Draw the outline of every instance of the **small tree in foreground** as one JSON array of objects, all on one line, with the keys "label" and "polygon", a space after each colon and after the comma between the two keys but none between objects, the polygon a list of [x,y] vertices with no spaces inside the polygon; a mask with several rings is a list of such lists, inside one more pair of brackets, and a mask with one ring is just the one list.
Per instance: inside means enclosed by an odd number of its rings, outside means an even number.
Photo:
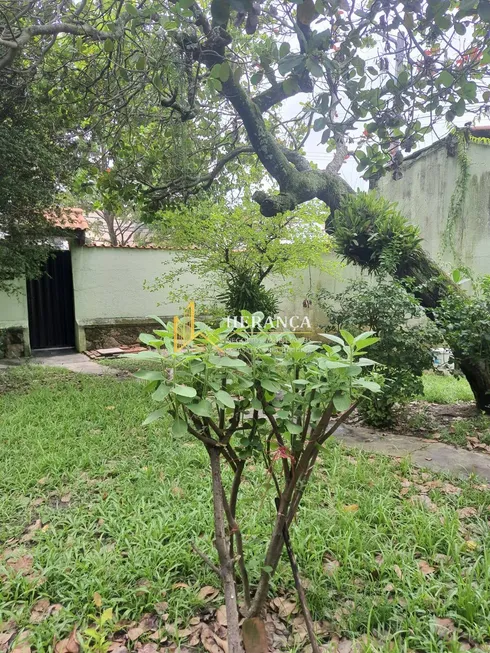
[{"label": "small tree in foreground", "polygon": [[[268,593],[270,581],[286,543],[313,650],[318,650],[288,536],[288,529],[296,514],[321,447],[351,413],[358,399],[365,391],[376,392],[380,386],[362,377],[363,368],[374,363],[363,356],[365,348],[377,341],[372,332],[365,332],[355,338],[345,331],[342,337],[328,336],[333,345],[308,342],[291,333],[283,334],[262,330],[255,332],[244,327],[233,331],[224,325],[214,330],[200,322],[195,326],[200,332],[190,347],[175,352],[173,325],[161,323],[162,329],[141,336],[142,340],[156,351],[143,352],[135,357],[160,360],[162,371],[141,371],[135,375],[147,381],[153,398],[163,405],[145,420],[146,425],[170,413],[173,419],[172,432],[177,439],[190,435],[200,441],[208,452],[211,468],[215,539],[219,562],[217,566],[204,554],[200,554],[220,577],[223,587],[227,613],[229,653],[243,652],[238,610],[237,578],[245,607],[244,640],[246,651],[261,651],[248,643],[249,628],[256,633],[264,629],[260,618]],[[236,517],[239,494],[247,459],[262,461],[271,480],[277,513],[266,549],[258,583],[249,582],[241,521]],[[223,479],[223,465],[231,469],[233,479],[229,489]]]}]

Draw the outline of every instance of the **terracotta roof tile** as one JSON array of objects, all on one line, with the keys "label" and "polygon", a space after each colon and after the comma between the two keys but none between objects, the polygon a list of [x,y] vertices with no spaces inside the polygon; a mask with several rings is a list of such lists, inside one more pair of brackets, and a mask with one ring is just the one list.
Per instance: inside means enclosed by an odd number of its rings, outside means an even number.
[{"label": "terracotta roof tile", "polygon": [[45,214],[47,219],[57,226],[66,229],[73,229],[88,230],[89,226],[84,216],[83,208],[67,208],[69,207],[60,209],[60,212],[48,212]]},{"label": "terracotta roof tile", "polygon": [[[159,245],[148,243],[150,244],[139,245],[132,243],[124,245],[119,245],[113,246],[110,242],[104,241],[93,241],[89,242],[85,242],[83,246],[91,248],[99,248],[122,249],[141,249],[160,250],[164,250],[175,251],[183,249],[172,246]],[[192,248],[184,248],[187,249],[197,249],[197,246]]]}]

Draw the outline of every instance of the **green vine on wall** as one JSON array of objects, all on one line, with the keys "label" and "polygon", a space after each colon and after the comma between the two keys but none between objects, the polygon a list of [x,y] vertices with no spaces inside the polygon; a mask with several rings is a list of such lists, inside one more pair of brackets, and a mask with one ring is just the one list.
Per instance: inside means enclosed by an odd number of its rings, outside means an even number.
[{"label": "green vine on wall", "polygon": [[455,246],[454,239],[455,230],[458,224],[462,224],[463,218],[464,207],[468,186],[469,176],[468,139],[464,131],[458,131],[456,134],[458,140],[457,153],[457,158],[459,169],[457,180],[451,197],[449,210],[445,228],[442,238],[444,250],[450,249],[456,262],[460,260],[460,255],[457,251]]}]

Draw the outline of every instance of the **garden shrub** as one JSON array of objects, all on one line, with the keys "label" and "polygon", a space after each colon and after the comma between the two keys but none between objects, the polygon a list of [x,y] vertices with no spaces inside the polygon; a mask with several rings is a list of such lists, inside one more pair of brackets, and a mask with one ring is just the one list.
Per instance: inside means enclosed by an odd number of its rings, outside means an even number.
[{"label": "garden shrub", "polygon": [[363,279],[351,282],[344,292],[334,295],[324,290],[318,294],[320,304],[337,330],[346,329],[354,333],[359,333],[367,329],[372,330],[380,337],[380,341],[372,346],[371,355],[380,365],[377,369],[378,380],[382,387],[382,393],[362,400],[359,405],[359,411],[365,421],[372,426],[388,426],[393,423],[396,415],[396,407],[423,393],[422,372],[432,367],[431,348],[441,339],[435,326],[426,319],[423,309],[413,295],[407,292],[400,283],[388,278],[379,278],[374,286]]},{"label": "garden shrub", "polygon": [[[213,570],[222,582],[226,606],[228,646],[229,651],[242,651],[237,591],[245,607],[244,637],[249,628],[265,633],[265,623],[259,619],[267,600],[270,584],[285,543],[311,643],[317,645],[313,624],[303,593],[289,535],[318,455],[326,441],[352,412],[359,397],[379,390],[379,385],[363,375],[374,363],[365,357],[367,347],[371,347],[379,340],[369,331],[355,337],[343,330],[342,337],[328,336],[334,344],[313,343],[294,335],[246,327],[231,329],[224,322],[216,330],[196,322],[198,332],[192,342],[176,348],[174,324],[159,321],[162,327],[151,334],[141,334],[140,338],[151,350],[132,356],[136,360],[153,360],[161,363],[161,371],[140,371],[134,375],[147,382],[147,389],[160,407],[144,420],[147,425],[169,415],[172,419],[171,432],[177,446],[182,446],[183,438],[195,438],[205,447],[210,459],[211,491],[214,512],[215,546],[219,563],[213,562],[209,555],[200,550],[199,555]],[[257,498],[257,506],[268,498],[275,509],[271,514],[270,539],[265,543],[264,554],[258,577],[249,580],[249,542],[245,512],[239,521],[241,483],[251,474],[259,475],[258,465],[263,465],[270,481]],[[249,325],[265,316],[241,312]],[[222,475],[231,472],[233,480],[230,485]]]},{"label": "garden shrub", "polygon": [[248,270],[242,270],[230,275],[226,281],[226,290],[218,296],[218,300],[224,304],[226,311],[229,316],[240,316],[242,309],[251,313],[261,312],[266,317],[275,317],[278,311],[278,300],[273,290],[265,288],[257,277]]}]

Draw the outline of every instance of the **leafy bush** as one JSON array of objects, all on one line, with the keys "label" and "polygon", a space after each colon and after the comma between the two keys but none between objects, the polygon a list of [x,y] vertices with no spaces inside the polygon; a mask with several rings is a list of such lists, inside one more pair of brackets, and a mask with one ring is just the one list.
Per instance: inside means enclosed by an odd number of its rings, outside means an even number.
[{"label": "leafy bush", "polygon": [[273,290],[265,288],[255,276],[249,270],[240,270],[228,278],[226,282],[226,290],[216,298],[224,304],[228,315],[233,316],[240,316],[242,309],[251,313],[262,312],[266,318],[270,316],[273,317],[278,313],[278,300]]},{"label": "leafy bush", "polygon": [[396,404],[403,404],[423,392],[422,375],[423,371],[432,367],[432,359],[431,348],[440,338],[436,328],[425,319],[423,310],[415,298],[404,289],[401,284],[393,280],[380,278],[375,285],[371,285],[365,280],[353,281],[342,294],[333,295],[325,291],[320,291],[319,298],[320,304],[337,330],[346,329],[358,334],[367,329],[372,330],[381,338],[371,349],[371,355],[383,366],[378,369],[378,374],[382,375],[382,394],[362,400],[358,408],[366,422],[374,426],[387,426],[394,422]]},{"label": "leafy bush", "polygon": [[[135,376],[147,381],[147,388],[161,407],[146,419],[147,424],[167,415],[172,415],[172,431],[177,447],[187,435],[201,442],[210,457],[216,545],[220,568],[205,553],[200,554],[220,577],[224,589],[228,626],[228,642],[230,650],[240,650],[237,590],[240,586],[247,615],[256,623],[264,608],[271,579],[281,555],[288,528],[292,525],[319,452],[323,444],[353,410],[355,400],[366,392],[375,392],[380,389],[375,382],[363,378],[362,371],[373,362],[363,357],[365,348],[378,341],[370,332],[360,334],[357,338],[345,332],[345,340],[331,335],[334,346],[309,342],[294,335],[242,328],[232,330],[223,323],[217,330],[197,322],[198,334],[190,346],[175,351],[173,323],[162,324],[162,328],[140,337],[152,349],[135,356],[136,361],[151,359],[161,363],[161,371],[138,371]],[[250,506],[241,510],[240,524],[236,518],[240,486],[244,475],[261,473],[257,467],[261,462],[270,480],[256,501],[264,502],[264,492],[272,493],[277,509],[256,585],[249,582],[242,529],[246,523],[245,515],[254,513]],[[223,480],[223,464],[232,470],[233,481],[229,484]],[[256,463],[246,467],[246,460],[253,457]],[[241,585],[236,585],[236,572],[240,575]],[[251,323],[252,315],[246,312],[245,316]],[[309,631],[313,622],[306,620]],[[309,614],[302,603],[304,615]],[[315,638],[311,627],[310,638]]]},{"label": "leafy bush", "polygon": [[440,301],[435,313],[437,322],[449,346],[461,357],[478,360],[483,359],[490,361],[490,274],[473,283],[474,295],[470,296],[462,293],[454,292],[450,293]]}]

